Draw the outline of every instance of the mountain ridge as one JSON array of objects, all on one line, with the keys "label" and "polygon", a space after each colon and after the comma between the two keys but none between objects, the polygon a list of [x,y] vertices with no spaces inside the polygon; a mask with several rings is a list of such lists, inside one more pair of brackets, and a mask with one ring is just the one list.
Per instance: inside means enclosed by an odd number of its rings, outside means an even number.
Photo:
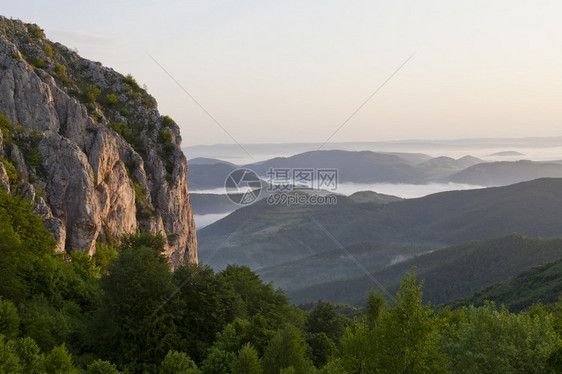
[{"label": "mountain ridge", "polygon": [[335,248],[336,244],[319,228],[318,223],[344,246],[362,242],[371,242],[391,244],[408,244],[413,243],[438,247],[459,244],[472,240],[484,240],[515,232],[530,236],[552,237],[562,235],[562,178],[543,178],[510,186],[438,193],[420,198],[402,200],[385,204],[359,203],[340,195],[336,205],[306,205],[293,207],[270,205],[262,201],[250,206],[239,209],[228,216],[200,230],[199,235],[201,239],[200,256],[202,261],[212,266],[220,268],[228,263],[245,264],[255,268],[295,260]]}]

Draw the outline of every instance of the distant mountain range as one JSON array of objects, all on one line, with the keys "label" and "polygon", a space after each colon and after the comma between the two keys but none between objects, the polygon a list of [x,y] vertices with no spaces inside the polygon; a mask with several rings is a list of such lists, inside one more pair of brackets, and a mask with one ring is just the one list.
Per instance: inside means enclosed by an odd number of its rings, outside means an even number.
[{"label": "distant mountain range", "polygon": [[260,175],[265,176],[270,168],[333,168],[339,171],[338,177],[340,182],[367,183],[385,182],[392,183],[410,183],[414,184],[423,183],[424,179],[423,172],[415,167],[415,163],[426,161],[429,156],[408,154],[408,159],[395,154],[376,153],[368,151],[353,152],[347,151],[331,150],[329,151],[312,151],[289,157],[280,157],[254,164],[245,165]]},{"label": "distant mountain range", "polygon": [[[198,231],[200,261],[220,269],[230,263],[246,264],[253,268],[270,267],[321,253],[338,247],[338,243],[347,246],[359,243],[380,243],[440,247],[478,239],[488,239],[515,232],[530,236],[554,237],[562,234],[562,179],[547,178],[508,186],[473,190],[444,192],[416,199],[408,199],[385,204],[371,203],[361,203],[339,195],[337,205],[319,205],[293,206],[269,205],[264,201],[238,210],[219,221]],[[326,236],[328,231],[333,238]]]},{"label": "distant mountain range", "polygon": [[480,185],[485,186],[495,186],[506,185],[524,181],[531,180],[543,177],[562,177],[562,164],[537,162],[525,160],[510,162],[504,161],[500,162],[484,163],[473,165],[451,176],[449,180],[456,183],[463,183]]},{"label": "distant mountain range", "polygon": [[516,151],[501,151],[503,152],[498,152],[490,154],[490,156],[510,157],[524,156],[524,154]]},{"label": "distant mountain range", "polygon": [[200,190],[220,188],[224,188],[226,178],[230,173],[238,168],[238,166],[228,162],[212,159],[204,159],[200,158],[200,159],[189,160],[188,183],[190,190]]},{"label": "distant mountain range", "polygon": [[[433,158],[427,155],[418,153],[385,153],[366,151],[352,151],[330,150],[307,152],[288,157],[278,157],[256,163],[240,166],[253,170],[267,182],[269,169],[314,168],[329,168],[338,170],[339,183],[359,183],[364,184],[387,183],[420,184],[435,183],[458,183],[482,186],[502,186],[544,177],[562,177],[562,165],[558,162],[537,162],[525,160],[514,161],[489,162],[470,156],[465,156],[458,159],[442,156]],[[196,158],[189,161],[189,174],[188,183],[192,192],[222,188],[229,173],[239,167],[234,164],[216,159],[206,158]]]},{"label": "distant mountain range", "polygon": [[[425,279],[424,300],[434,304],[480,302],[486,298],[493,298],[503,302],[509,297],[514,300],[510,307],[517,308],[543,294],[545,299],[554,297],[557,281],[550,278],[533,293],[518,298],[508,291],[511,283],[500,283],[494,288],[484,288],[495,282],[503,282],[528,268],[556,260],[562,256],[562,239],[538,239],[562,236],[562,177],[562,162],[512,161],[488,162],[469,156],[457,159],[416,154],[357,152],[331,150],[309,152],[289,157],[280,157],[246,166],[265,178],[269,168],[338,168],[340,183],[398,183],[415,184],[449,182],[487,186],[502,186],[440,193],[414,199],[405,199],[372,191],[361,191],[348,196],[338,195],[336,205],[273,205],[264,200],[234,211],[223,219],[198,231],[199,261],[219,270],[232,263],[249,266],[265,280],[285,289],[294,303],[306,303],[319,299],[339,303],[362,304],[365,300],[365,293],[377,280],[392,294],[396,291],[402,276],[414,266],[418,268],[418,279]],[[224,184],[225,176],[238,166],[213,159],[195,159],[190,165],[190,173],[200,172],[204,178],[190,177],[199,187],[212,188]],[[195,214],[228,212],[240,207],[229,201],[226,195],[200,194],[191,192]],[[370,277],[361,273],[357,263],[370,272]],[[470,299],[464,299],[483,288]],[[554,178],[535,178],[547,175]]]},{"label": "distant mountain range", "polygon": [[[526,138],[485,138],[442,140],[413,140],[366,142],[338,142],[325,144],[323,149],[330,150],[362,151],[364,150],[378,152],[404,152],[411,153],[440,152],[445,155],[450,151],[466,150],[466,154],[476,151],[480,154],[491,154],[495,153],[521,150],[525,149],[525,154],[529,148],[540,149],[559,147],[562,141],[562,137],[528,137]],[[248,153],[255,158],[263,159],[273,157],[270,155],[281,156],[289,156],[318,149],[322,145],[318,143],[272,143],[244,144],[229,144],[199,145],[184,147],[183,149],[188,158],[205,157],[224,159],[242,165],[253,161],[243,161],[251,158]]]}]

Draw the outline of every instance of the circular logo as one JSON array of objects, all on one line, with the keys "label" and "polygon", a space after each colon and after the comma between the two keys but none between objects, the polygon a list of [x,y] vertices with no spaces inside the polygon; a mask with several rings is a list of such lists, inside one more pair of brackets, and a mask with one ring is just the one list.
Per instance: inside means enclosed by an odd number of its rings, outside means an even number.
[{"label": "circular logo", "polygon": [[262,187],[262,182],[256,173],[250,169],[242,168],[233,170],[228,176],[225,181],[225,190],[229,199],[236,204],[241,205],[248,205],[257,201],[260,195]]}]

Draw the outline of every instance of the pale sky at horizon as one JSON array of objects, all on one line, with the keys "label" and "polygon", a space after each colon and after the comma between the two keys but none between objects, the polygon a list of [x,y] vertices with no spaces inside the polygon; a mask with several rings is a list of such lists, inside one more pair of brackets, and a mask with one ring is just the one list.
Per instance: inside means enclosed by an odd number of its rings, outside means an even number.
[{"label": "pale sky at horizon", "polygon": [[4,2],[1,14],[37,24],[44,29],[49,39],[77,49],[83,57],[98,61],[124,74],[131,73],[158,100],[160,113],[170,115],[180,125],[184,146],[233,142],[149,57],[148,52],[241,143],[323,142],[394,71],[411,55],[416,54],[333,138],[333,142],[498,137],[561,136],[562,132],[562,2],[556,1],[347,1],[196,1],[164,0],[157,2],[99,0],[95,2],[53,0]]}]

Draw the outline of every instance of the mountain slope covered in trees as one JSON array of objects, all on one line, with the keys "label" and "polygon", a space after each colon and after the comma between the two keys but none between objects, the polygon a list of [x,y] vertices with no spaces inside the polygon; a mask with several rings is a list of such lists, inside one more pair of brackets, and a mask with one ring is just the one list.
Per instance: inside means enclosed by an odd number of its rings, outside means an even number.
[{"label": "mountain slope covered in trees", "polygon": [[200,239],[199,253],[201,261],[216,268],[222,268],[230,263],[244,264],[254,268],[277,265],[284,262],[293,261],[334,249],[339,246],[324,232],[328,232],[343,246],[365,242],[396,244],[411,244],[440,247],[475,240],[490,239],[515,232],[532,237],[540,236],[546,238],[562,235],[562,179],[545,178],[503,187],[438,193],[417,199],[408,199],[386,204],[358,203],[349,198],[339,197],[336,205],[312,205],[294,206],[270,205],[263,201],[236,211],[217,222],[198,231]]},{"label": "mountain slope covered in trees", "polygon": [[288,293],[294,303],[305,303],[314,298],[324,299],[333,302],[357,304],[364,302],[366,297],[365,290],[377,286],[373,281],[375,279],[392,292],[396,291],[401,278],[414,266],[417,268],[417,275],[420,280],[424,280],[424,301],[434,304],[443,304],[459,297],[465,297],[495,282],[501,281],[533,266],[541,265],[562,257],[562,239],[557,238],[551,239],[528,238],[518,234],[512,234],[504,237],[483,241],[472,241],[467,243],[438,250],[408,259],[402,262],[380,269],[366,269],[372,271],[371,277],[364,275],[354,278],[349,278],[289,291]]},{"label": "mountain slope covered in trees", "polygon": [[168,373],[235,374],[292,372],[302,374],[315,373],[359,373],[363,370],[371,371],[420,373],[429,372],[509,372],[519,370],[549,373],[561,369],[562,304],[555,304],[516,314],[497,309],[492,305],[436,313],[422,302],[422,289],[412,273],[405,276],[397,293],[388,299],[371,292],[364,313],[352,322],[338,314],[332,305],[319,302],[310,313],[291,307],[281,291],[263,283],[247,267],[231,266],[216,275],[209,267],[186,263],[172,272],[163,256],[163,237],[145,233],[122,237],[117,248],[100,247],[92,259],[80,251],[67,256],[54,253],[55,242],[25,199],[9,195],[0,189],[0,265],[5,270],[0,275],[0,371],[8,373],[112,373]]},{"label": "mountain slope covered in trees", "polygon": [[562,257],[555,261],[533,267],[505,280],[495,283],[476,292],[472,295],[467,297],[451,301],[448,305],[452,307],[456,307],[466,305],[473,305],[478,306],[482,305],[487,301],[493,301],[500,305],[504,305],[511,311],[518,312],[531,306],[538,303],[548,304],[553,303],[562,297]]}]

